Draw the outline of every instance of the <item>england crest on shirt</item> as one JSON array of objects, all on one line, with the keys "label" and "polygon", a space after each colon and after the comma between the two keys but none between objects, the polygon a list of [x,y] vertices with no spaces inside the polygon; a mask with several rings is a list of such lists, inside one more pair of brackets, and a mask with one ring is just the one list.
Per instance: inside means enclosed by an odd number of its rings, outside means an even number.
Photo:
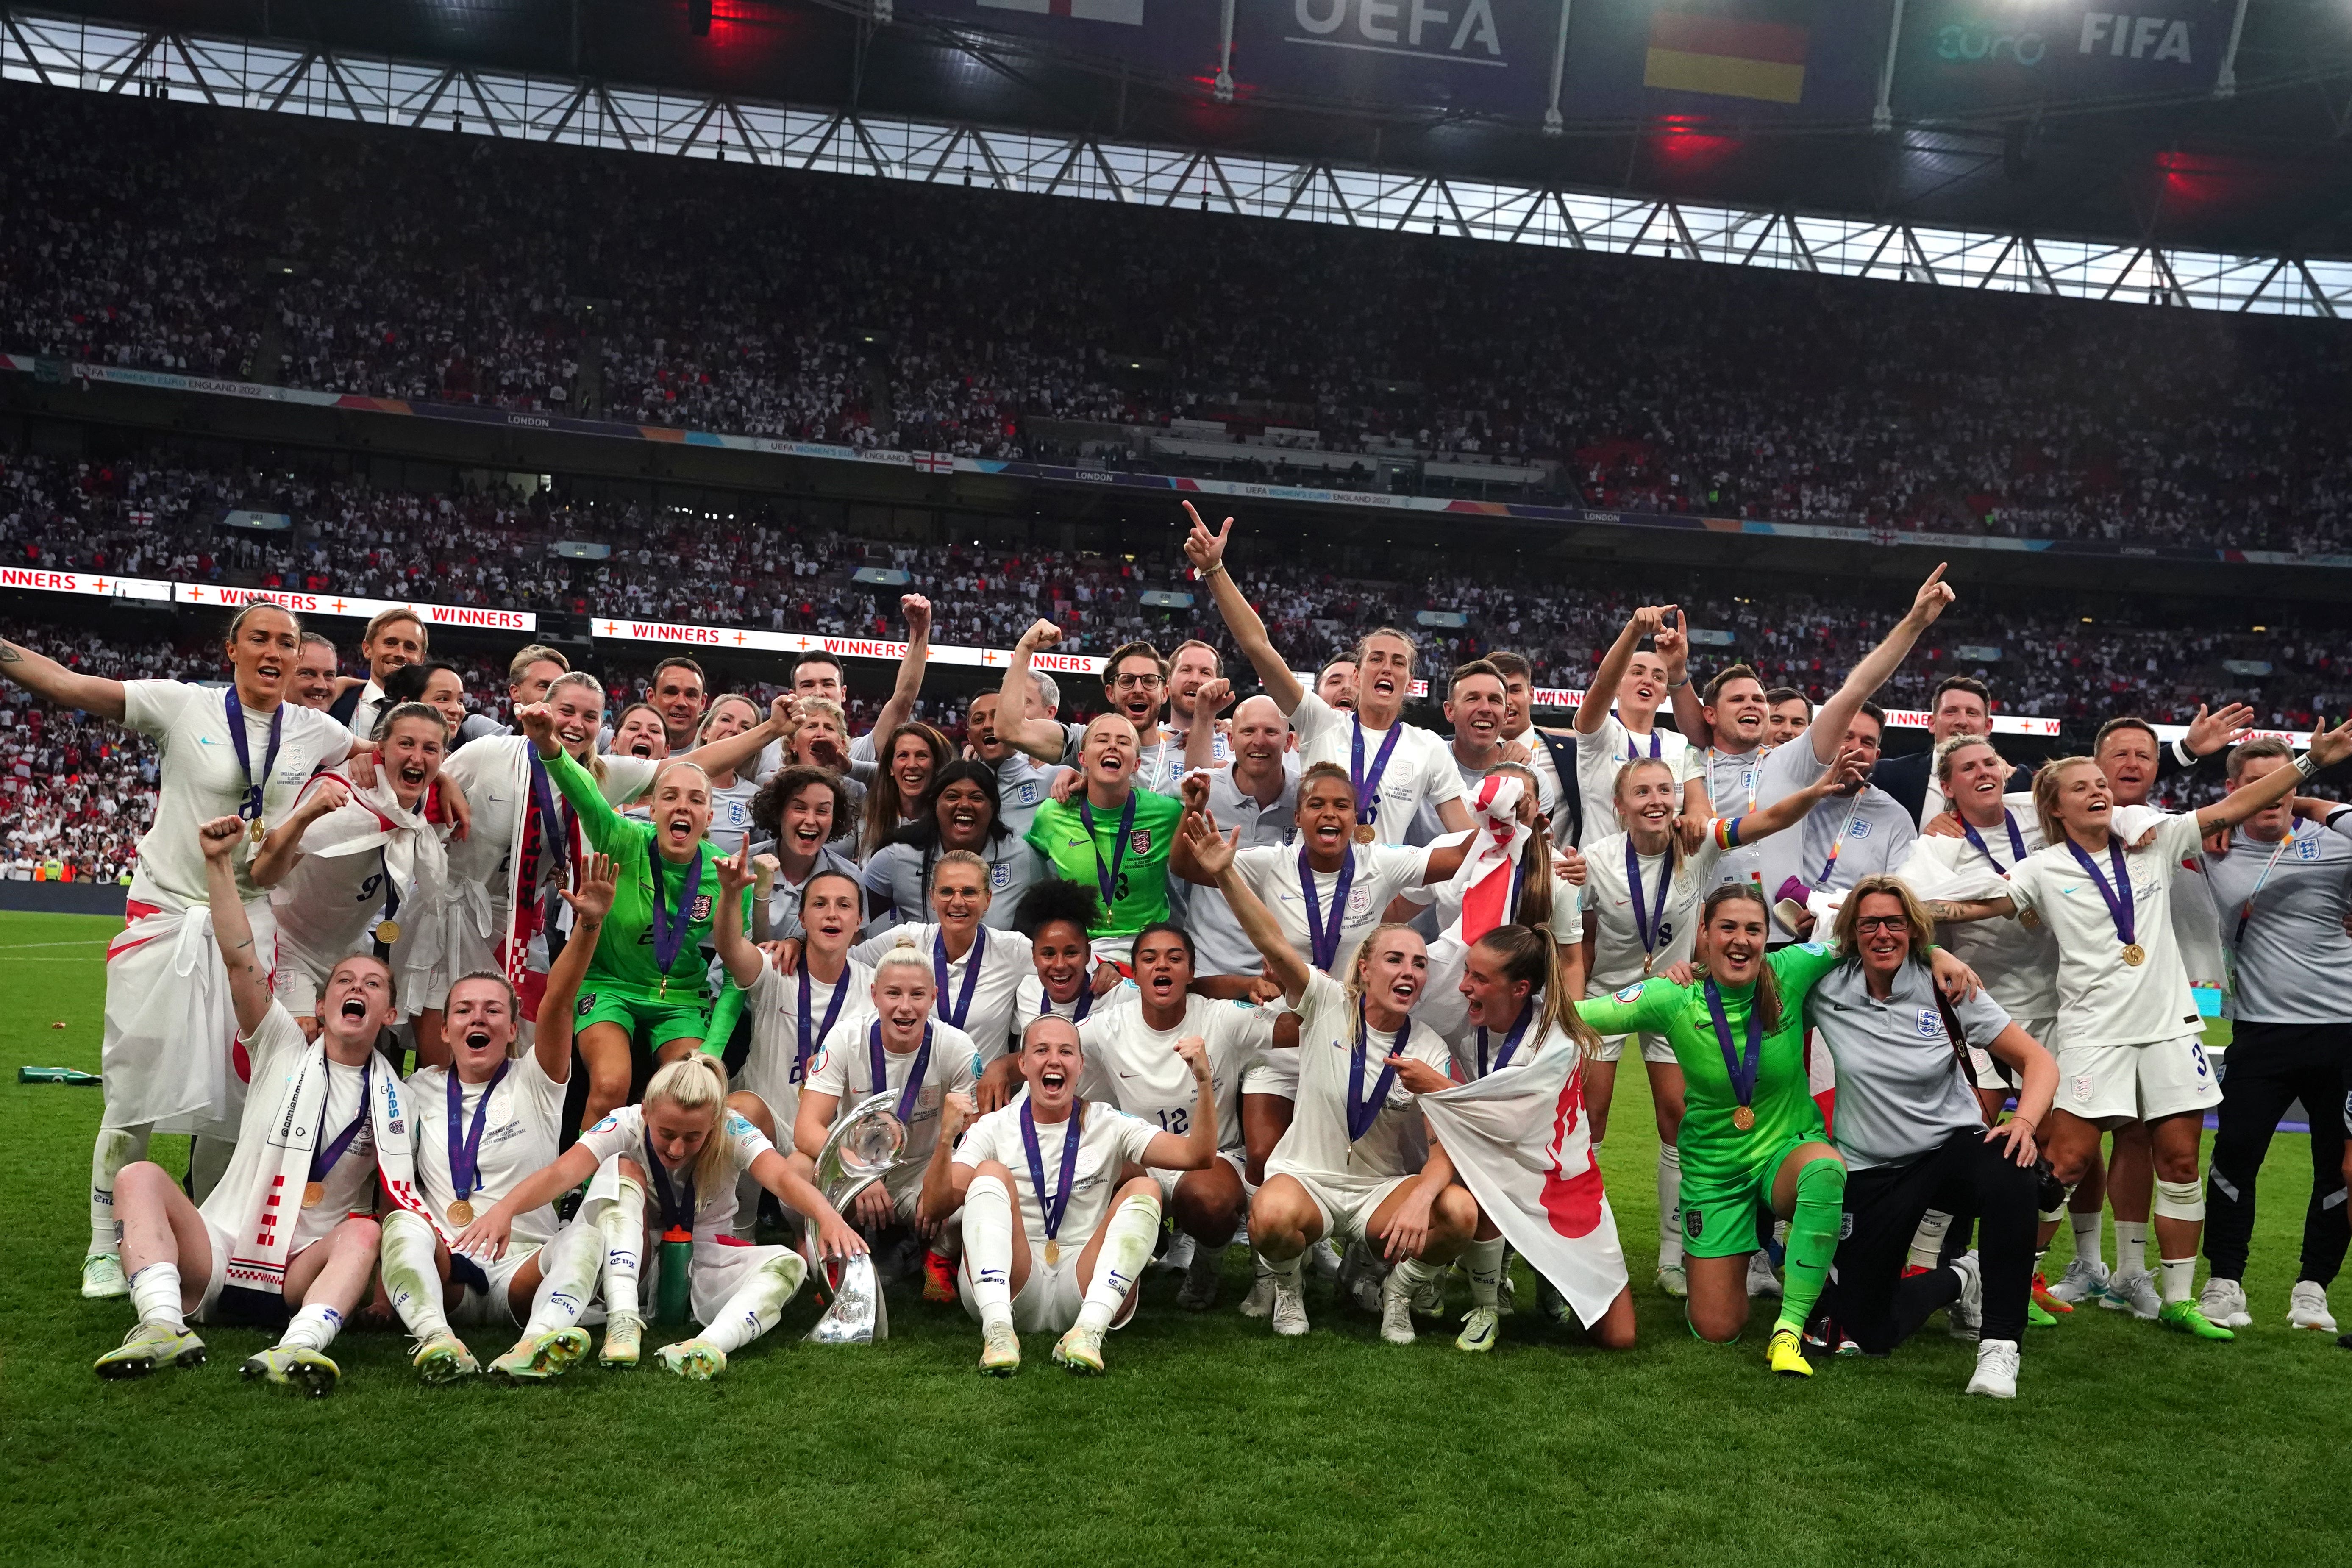
[{"label": "england crest on shirt", "polygon": [[1001,893],[1010,886],[1013,879],[1013,868],[1010,864],[1000,862],[992,868],[990,879],[992,893]]},{"label": "england crest on shirt", "polygon": [[1130,835],[1129,843],[1130,851],[1139,855],[1148,855],[1151,852],[1152,843],[1151,831],[1148,828],[1135,828]]},{"label": "england crest on shirt", "polygon": [[1946,1032],[1938,1010],[1930,1007],[1917,1009],[1916,1026],[1920,1038],[1931,1040],[1946,1037]]},{"label": "england crest on shirt", "polygon": [[690,913],[690,920],[696,923],[709,920],[714,903],[709,895],[698,895],[693,901]]}]

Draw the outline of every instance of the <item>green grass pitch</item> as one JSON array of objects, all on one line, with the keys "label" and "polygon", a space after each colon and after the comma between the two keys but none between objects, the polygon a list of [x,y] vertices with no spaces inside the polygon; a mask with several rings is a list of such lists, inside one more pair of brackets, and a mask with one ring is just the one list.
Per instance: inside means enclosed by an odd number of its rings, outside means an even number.
[{"label": "green grass pitch", "polygon": [[[1310,1285],[1311,1334],[1287,1342],[1232,1310],[1248,1279],[1243,1253],[1230,1255],[1224,1302],[1204,1318],[1175,1309],[1173,1276],[1153,1274],[1138,1323],[1111,1341],[1109,1376],[1080,1381],[1052,1366],[1042,1337],[1009,1383],[974,1376],[977,1335],[959,1310],[893,1300],[893,1339],[877,1348],[820,1350],[799,1341],[816,1311],[804,1297],[713,1386],[585,1368],[545,1388],[420,1387],[396,1334],[352,1331],[336,1343],[343,1385],[323,1403],[241,1383],[235,1369],[263,1336],[209,1331],[210,1365],[128,1384],[100,1384],[89,1363],[128,1327],[126,1306],[76,1294],[95,1091],[15,1083],[18,1064],[97,1067],[106,920],[0,915],[0,1448],[10,1484],[0,1559],[14,1563],[2320,1563],[2340,1560],[2346,1537],[2340,1472],[2352,1361],[2326,1337],[2283,1327],[2309,1170],[2305,1139],[2282,1135],[2273,1152],[2248,1288],[2260,1322],[2232,1345],[2205,1345],[2095,1309],[2029,1335],[2016,1403],[1962,1399],[1972,1351],[1932,1325],[1889,1361],[1827,1360],[1809,1383],[1773,1381],[1761,1368],[1765,1306],[1736,1348],[1700,1345],[1648,1282],[1654,1255],[1654,1142],[1643,1074],[1624,1072],[1605,1171],[1638,1288],[1641,1344],[1611,1356],[1517,1314],[1493,1355],[1465,1356],[1435,1331],[1402,1350]],[[486,1360],[505,1339],[475,1331]]]}]

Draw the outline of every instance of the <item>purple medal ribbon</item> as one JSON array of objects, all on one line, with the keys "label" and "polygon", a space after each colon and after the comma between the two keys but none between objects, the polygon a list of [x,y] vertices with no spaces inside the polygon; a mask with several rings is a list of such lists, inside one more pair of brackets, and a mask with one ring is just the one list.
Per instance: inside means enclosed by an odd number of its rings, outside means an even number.
[{"label": "purple medal ribbon", "polygon": [[[320,1147],[316,1146],[310,1162],[309,1181],[320,1184],[354,1141],[359,1131],[370,1121],[373,1055],[372,1051],[369,1062],[363,1064],[359,1109],[354,1120],[331,1142]],[[325,1110],[322,1096],[318,1135],[323,1137]]]},{"label": "purple medal ribbon", "polygon": [[558,812],[554,792],[545,763],[533,745],[525,748],[530,765],[532,810],[537,820],[542,866],[538,868],[542,876],[548,868],[563,868],[568,865],[569,850],[568,833]]},{"label": "purple medal ribbon", "polygon": [[[1662,759],[1662,744],[1660,737],[1654,727],[1650,735],[1650,749],[1647,754],[1649,760]],[[1632,762],[1643,760],[1632,731],[1626,731],[1628,744],[1627,761]]]},{"label": "purple medal ribbon", "polygon": [[1734,1049],[1732,1030],[1721,992],[1712,979],[1705,984],[1705,994],[1717,1041],[1735,1097],[1740,1108],[1750,1107],[1760,1063],[1760,1051],[1764,1035],[1759,1014],[1752,1001],[1747,1020],[1744,1057]]},{"label": "purple medal ribbon", "polygon": [[247,785],[236,815],[247,821],[260,821],[264,814],[264,790],[278,759],[281,745],[285,708],[283,702],[272,712],[266,756],[257,779],[252,765],[243,707],[232,682],[226,695],[226,715],[234,750]]},{"label": "purple medal ribbon", "polygon": [[1081,1140],[1081,1106],[1073,1106],[1061,1152],[1058,1190],[1050,1194],[1046,1189],[1042,1152],[1030,1100],[1023,1099],[1020,1121],[1029,1169],[1042,1214],[1047,1241],[1056,1240],[1074,1186],[1075,1173]]},{"label": "purple medal ribbon", "polygon": [[478,1187],[478,1154],[485,1130],[487,1113],[492,1095],[507,1075],[512,1063],[503,1061],[484,1089],[475,1112],[469,1131],[463,1131],[463,1089],[454,1067],[447,1071],[446,1106],[449,1163],[455,1199],[465,1202]]},{"label": "purple medal ribbon", "polygon": [[649,870],[654,887],[653,947],[657,967],[666,976],[679,956],[693,921],[694,896],[700,886],[703,852],[698,843],[691,858],[683,868],[675,916],[666,905],[664,895],[664,861],[657,852],[649,851]]},{"label": "purple medal ribbon", "polygon": [[949,1024],[960,1029],[964,1027],[973,996],[975,985],[983,963],[986,945],[986,927],[975,928],[973,944],[967,955],[963,982],[951,1009],[948,1005],[950,963],[947,952],[943,929],[935,935],[934,963],[939,1011]]},{"label": "purple medal ribbon", "polygon": [[1488,1032],[1483,1025],[1477,1027],[1479,1075],[1482,1079],[1491,1072],[1500,1071],[1508,1066],[1535,1013],[1532,996],[1522,1010],[1518,1020],[1506,1035],[1490,1068],[1488,1062]]},{"label": "purple medal ribbon", "polygon": [[[1977,828],[1963,819],[1961,826],[1966,838],[1994,868],[2005,879],[2012,868],[2001,866]],[[2012,866],[2024,858],[2027,853],[2013,814],[2004,806],[2004,820],[2013,854]]]},{"label": "purple medal ribbon", "polygon": [[1352,717],[1351,754],[1349,774],[1357,803],[1357,820],[1360,826],[1374,824],[1378,816],[1379,793],[1383,775],[1402,729],[1402,721],[1391,726],[1381,745],[1369,773],[1364,770],[1365,752],[1363,730],[1360,716]]},{"label": "purple medal ribbon", "polygon": [[[1072,1005],[1071,1021],[1083,1022],[1088,1017],[1094,994],[1091,975],[1083,973],[1078,993]],[[1041,1001],[1040,1017],[1053,1016],[1056,1003],[1040,977]]]},{"label": "purple medal ribbon", "polygon": [[2110,911],[2120,942],[2128,948],[2136,942],[2136,917],[2133,893],[2121,842],[2111,835],[2109,847],[2110,863],[2115,874],[2115,884],[2112,888],[2090,856],[2078,845],[2069,839],[2068,849],[2096,887]]},{"label": "purple medal ribbon", "polygon": [[[1359,1000],[1359,1026],[1350,1058],[1350,1074],[1347,1110],[1350,1142],[1360,1140],[1370,1130],[1386,1101],[1397,1074],[1394,1063],[1384,1060],[1370,1098],[1361,1096],[1369,1040],[1369,1028],[1363,1004]],[[1412,1028],[1410,1017],[1395,1036],[1393,1053],[1403,1052]]]},{"label": "purple medal ribbon", "polygon": [[1654,958],[1662,932],[1675,870],[1675,858],[1671,842],[1662,862],[1661,876],[1656,894],[1654,910],[1646,909],[1638,853],[1630,833],[1625,837],[1626,871],[1637,935],[1647,957]]},{"label": "purple medal ribbon", "polygon": [[645,1165],[660,1211],[662,1231],[682,1229],[691,1233],[698,1209],[692,1161],[688,1163],[684,1174],[682,1199],[673,1191],[669,1173],[657,1158],[648,1127],[644,1135]]},{"label": "purple medal ribbon", "polygon": [[1297,867],[1310,940],[1312,967],[1328,973],[1336,961],[1355,872],[1355,857],[1352,845],[1342,845],[1342,863],[1338,872],[1328,926],[1325,922],[1317,891],[1308,847],[1303,843],[1298,853]]},{"label": "purple medal ribbon", "polygon": [[813,994],[810,970],[805,954],[799,967],[798,1044],[788,1080],[796,1085],[803,1080],[807,1063],[821,1047],[840,1016],[849,988],[846,969],[840,983],[835,984],[821,1026],[813,1029]]},{"label": "purple medal ribbon", "polygon": [[1106,917],[1116,900],[1119,869],[1129,845],[1137,812],[1138,795],[1131,791],[1123,808],[1111,858],[1107,867],[1103,859],[1098,840],[1095,840],[1096,826],[1089,804],[1082,798],[1079,806],[1081,819],[1095,850],[1098,885]]},{"label": "purple medal ribbon", "polygon": [[[923,1038],[896,1107],[897,1116],[902,1124],[909,1121],[926,1078],[933,1043],[933,1026],[927,1021],[924,1027]],[[881,1025],[878,1017],[869,1027],[869,1058],[873,1092],[885,1092],[887,1089],[887,1054],[881,1039]]]}]

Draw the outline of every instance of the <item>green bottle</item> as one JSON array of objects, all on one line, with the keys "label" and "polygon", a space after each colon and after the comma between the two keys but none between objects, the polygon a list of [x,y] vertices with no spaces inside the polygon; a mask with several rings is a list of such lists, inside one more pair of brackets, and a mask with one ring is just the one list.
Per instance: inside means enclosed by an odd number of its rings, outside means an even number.
[{"label": "green bottle", "polygon": [[663,1322],[684,1322],[689,1315],[693,1245],[691,1233],[682,1227],[673,1226],[663,1233],[659,1244],[659,1272],[656,1312],[656,1320]]}]

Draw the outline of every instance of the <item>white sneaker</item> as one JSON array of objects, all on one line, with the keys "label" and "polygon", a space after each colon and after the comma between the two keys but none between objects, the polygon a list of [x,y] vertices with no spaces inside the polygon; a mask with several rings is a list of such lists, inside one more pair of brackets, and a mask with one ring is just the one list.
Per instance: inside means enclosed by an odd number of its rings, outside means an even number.
[{"label": "white sneaker", "polygon": [[2137,1273],[2118,1273],[2112,1275],[2099,1299],[2099,1304],[2106,1310],[2131,1312],[2137,1319],[2152,1321],[2160,1314],[2163,1303],[2154,1277],[2143,1270]]},{"label": "white sneaker", "polygon": [[1009,1376],[1017,1372],[1022,1359],[1021,1345],[1012,1319],[1008,1311],[1003,1317],[982,1321],[983,1347],[979,1368],[984,1375]]},{"label": "white sneaker", "polygon": [[1328,1237],[1319,1239],[1310,1246],[1306,1255],[1306,1268],[1317,1278],[1327,1281],[1337,1278],[1341,1269],[1341,1259]]},{"label": "white sneaker", "polygon": [[1099,1375],[1105,1371],[1102,1356],[1104,1329],[1082,1321],[1076,1324],[1060,1338],[1052,1352],[1054,1361],[1075,1374]]},{"label": "white sneaker", "polygon": [[1750,1297],[1768,1296],[1777,1298],[1783,1294],[1782,1282],[1772,1268],[1768,1254],[1760,1248],[1751,1254],[1748,1275],[1748,1290]]},{"label": "white sneaker", "polygon": [[1686,1299],[1688,1294],[1687,1274],[1684,1264],[1677,1262],[1661,1265],[1656,1270],[1655,1284],[1662,1292],[1675,1299]]},{"label": "white sneaker", "polygon": [[83,1298],[94,1300],[124,1298],[130,1294],[130,1289],[117,1253],[94,1253],[84,1257],[81,1274],[80,1291]]},{"label": "white sneaker", "polygon": [[1445,1300],[1447,1275],[1436,1274],[1411,1296],[1410,1302],[1412,1310],[1425,1317],[1444,1317],[1446,1312]]},{"label": "white sneaker", "polygon": [[2049,1287],[2050,1293],[2061,1300],[2078,1306],[2086,1300],[2102,1293],[2109,1280],[2108,1271],[2103,1261],[2096,1258],[2079,1256],[2071,1259],[2057,1281]]},{"label": "white sneaker", "polygon": [[1286,1284],[1277,1276],[1274,1279],[1273,1305],[1271,1313],[1272,1326],[1275,1332],[1285,1337],[1298,1337],[1307,1333],[1308,1323],[1301,1285],[1296,1282]]},{"label": "white sneaker", "polygon": [[1412,1319],[1410,1288],[1401,1269],[1393,1269],[1381,1283],[1380,1292],[1381,1338],[1389,1343],[1402,1345],[1412,1343],[1417,1336]]},{"label": "white sneaker", "polygon": [[2210,1322],[2221,1327],[2233,1329],[2249,1327],[2252,1324],[2242,1282],[2215,1277],[2208,1279],[2199,1298],[2199,1310]]},{"label": "white sneaker", "polygon": [[1151,1269],[1165,1272],[1180,1272],[1189,1268],[1194,1257],[1195,1246],[1194,1238],[1188,1233],[1179,1231],[1163,1254],[1148,1265]]},{"label": "white sneaker", "polygon": [[1176,1298],[1178,1307],[1190,1311],[1206,1310],[1214,1305],[1220,1286],[1224,1248],[1195,1245]]},{"label": "white sneaker", "polygon": [[2017,1342],[1998,1340],[1983,1340],[1979,1342],[1975,1370],[1964,1394],[2002,1399],[2014,1399],[2021,1352]]},{"label": "white sneaker", "polygon": [[1955,1258],[1950,1265],[1961,1279],[1961,1294],[1947,1310],[1948,1331],[1955,1339],[1972,1340],[1979,1339],[1982,1319],[1982,1281],[1979,1256],[1972,1250]]},{"label": "white sneaker", "polygon": [[2315,1281],[2304,1280],[2296,1283],[2293,1289],[2288,1324],[2292,1328],[2316,1330],[2327,1333],[2336,1333],[2337,1325],[2329,1310],[2326,1287]]},{"label": "white sneaker", "polygon": [[1465,1316],[1463,1329],[1454,1342],[1458,1350],[1473,1352],[1484,1352],[1491,1351],[1499,1339],[1499,1314],[1496,1309],[1474,1305]]},{"label": "white sneaker", "polygon": [[1275,1304],[1276,1277],[1253,1253],[1255,1272],[1252,1288],[1240,1305],[1241,1315],[1254,1319],[1266,1318],[1273,1312]]}]

